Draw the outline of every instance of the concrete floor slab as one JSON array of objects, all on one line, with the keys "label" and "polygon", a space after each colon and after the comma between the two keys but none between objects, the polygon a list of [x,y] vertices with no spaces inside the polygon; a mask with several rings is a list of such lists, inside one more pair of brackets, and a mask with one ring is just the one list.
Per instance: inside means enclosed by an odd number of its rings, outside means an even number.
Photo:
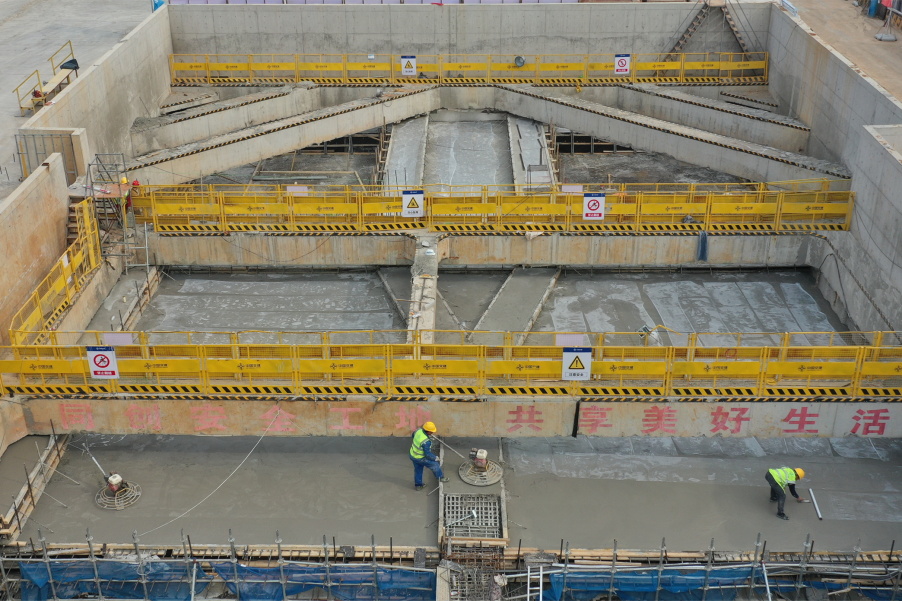
[{"label": "concrete floor slab", "polygon": [[139,322],[137,329],[151,331],[238,331],[245,330],[290,331],[392,330],[404,327],[376,274],[356,272],[348,273],[271,273],[232,275],[222,274],[196,275],[174,274],[163,279],[157,293]]},{"label": "concrete floor slab", "polygon": [[438,281],[438,289],[454,313],[465,329],[472,329],[477,323],[508,276],[508,272],[493,271],[485,272],[451,272],[441,271]]},{"label": "concrete floor slab", "polygon": [[[761,440],[746,444],[748,454],[728,457],[698,455],[698,441],[663,439],[619,439],[606,446],[597,438],[503,439],[508,525],[511,544],[557,550],[562,539],[577,548],[609,548],[655,549],[665,537],[669,550],[704,550],[713,536],[717,550],[750,550],[759,531],[773,550],[799,549],[809,532],[822,549],[849,550],[860,537],[862,549],[884,549],[892,542],[894,525],[902,521],[902,466],[882,459],[841,457],[829,452],[809,455],[818,445],[791,448]],[[60,469],[84,483],[80,487],[58,476],[52,480],[47,493],[69,505],[68,509],[43,499],[26,529],[26,536],[34,536],[39,523],[54,531],[49,542],[79,541],[88,526],[97,541],[128,542],[135,528],[144,543],[178,544],[180,529],[188,532],[196,543],[224,543],[230,527],[240,544],[270,543],[277,528],[287,544],[319,544],[324,534],[342,544],[367,544],[374,533],[377,544],[434,545],[438,503],[435,478],[427,473],[425,491],[413,491],[408,438],[281,438],[277,439],[149,436],[88,436],[74,439]],[[813,487],[825,519],[818,521],[812,504],[788,503],[789,523],[776,520],[764,478],[767,469],[787,463],[804,465],[809,474],[799,487],[804,496]],[[92,501],[102,474],[79,446],[86,443],[105,469],[119,471],[142,486],[144,494],[137,505],[117,513],[98,509]],[[456,469],[464,462],[450,447],[465,456],[471,447],[487,448],[490,459],[499,459],[498,439],[460,439],[448,437],[445,452],[446,493],[500,494],[500,485],[476,488],[460,482]],[[760,456],[757,448],[772,448],[781,454]],[[601,452],[597,449],[627,451],[631,454]]]},{"label": "concrete floor slab", "polygon": [[[843,331],[843,324],[816,290],[811,274],[802,271],[762,272],[698,272],[676,273],[653,272],[645,273],[591,273],[563,272],[533,329],[541,331],[634,332],[643,326],[662,325],[677,332],[756,332]],[[734,338],[729,336],[709,336],[699,340],[702,345],[731,344]],[[679,343],[680,337],[659,331],[660,344]],[[779,344],[779,336],[763,336],[760,344]]]},{"label": "concrete floor slab", "polygon": [[541,309],[549,291],[553,288],[558,272],[557,268],[519,268],[514,270],[498,292],[475,327],[474,330],[489,331],[522,332],[530,330],[535,316]]},{"label": "concrete floor slab", "polygon": [[0,489],[9,494],[0,496],[0,507],[8,507],[7,503],[11,503],[10,496],[18,494],[26,482],[26,470],[31,471],[39,462],[40,455],[46,448],[49,440],[49,436],[29,436],[11,444],[0,457]]},{"label": "concrete floor slab", "polygon": [[424,184],[468,185],[509,184],[513,183],[510,146],[506,121],[452,121],[444,122],[431,119],[428,128],[425,165],[423,180]]},{"label": "concrete floor slab", "polygon": [[571,154],[560,154],[560,183],[586,183],[595,182],[632,183],[693,183],[697,182],[730,183],[742,181],[737,176],[687,163],[665,154],[628,151],[624,153]]}]

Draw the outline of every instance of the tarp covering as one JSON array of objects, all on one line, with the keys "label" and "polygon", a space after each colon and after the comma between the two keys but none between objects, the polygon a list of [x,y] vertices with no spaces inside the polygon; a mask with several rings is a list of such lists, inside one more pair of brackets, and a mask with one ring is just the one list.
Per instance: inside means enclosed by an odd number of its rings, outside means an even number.
[{"label": "tarp covering", "polygon": [[435,573],[398,568],[374,567],[363,564],[349,565],[303,565],[286,563],[282,568],[254,568],[232,563],[216,563],[211,566],[225,582],[230,591],[238,594],[241,601],[280,601],[284,600],[282,579],[284,573],[284,593],[290,597],[316,588],[330,591],[334,597],[344,600],[365,600],[377,598],[381,601],[430,601],[436,597],[436,578]]},{"label": "tarp covering", "polygon": [[[649,601],[654,599],[659,585],[662,591],[657,596],[660,601],[688,601],[701,600],[706,578],[706,569],[665,570],[659,575],[657,570],[638,572],[615,572],[613,578],[610,571],[557,573],[549,575],[551,586],[548,598],[557,601],[588,601],[612,588],[617,597],[625,601]],[[751,575],[751,568],[727,568],[711,568],[707,582],[709,589],[705,598],[711,601],[732,601],[736,595],[736,588],[720,589],[715,588],[746,584]]]},{"label": "tarp covering", "polygon": [[[22,576],[21,591],[22,601],[45,601],[55,595],[60,599],[68,599],[85,596],[97,596],[97,580],[103,596],[109,598],[144,599],[145,595],[141,572],[142,566],[136,563],[113,561],[96,561],[97,575],[92,561],[52,561],[48,563],[18,562]],[[192,567],[184,562],[149,561],[142,565],[148,598],[153,601],[186,601],[191,598]],[[196,571],[194,591],[195,595],[200,594],[208,584],[209,576],[198,567]],[[53,587],[49,584],[52,573]]]}]

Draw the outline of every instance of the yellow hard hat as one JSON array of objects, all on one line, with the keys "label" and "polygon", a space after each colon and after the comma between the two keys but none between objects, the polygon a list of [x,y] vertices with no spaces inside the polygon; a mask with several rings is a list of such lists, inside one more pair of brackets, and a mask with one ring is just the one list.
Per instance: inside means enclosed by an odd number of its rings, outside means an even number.
[{"label": "yellow hard hat", "polygon": [[797,478],[802,480],[805,476],[805,471],[801,468],[794,468],[795,473],[797,474]]},{"label": "yellow hard hat", "polygon": [[124,185],[127,184],[128,184],[128,178],[124,176],[123,176],[120,181],[120,183]]},{"label": "yellow hard hat", "polygon": [[434,423],[430,421],[426,422],[423,426],[423,430],[429,432],[433,433],[437,431],[437,429]]}]

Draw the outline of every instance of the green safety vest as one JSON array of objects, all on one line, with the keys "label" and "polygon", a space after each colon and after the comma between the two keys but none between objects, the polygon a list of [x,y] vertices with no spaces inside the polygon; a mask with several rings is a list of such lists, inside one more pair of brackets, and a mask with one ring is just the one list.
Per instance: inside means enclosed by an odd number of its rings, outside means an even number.
[{"label": "green safety vest", "polygon": [[785,489],[788,483],[793,483],[797,480],[795,471],[793,468],[784,467],[771,469],[769,471],[778,485]]},{"label": "green safety vest", "polygon": [[421,427],[414,434],[412,444],[410,448],[410,456],[416,459],[422,459],[425,455],[422,446],[428,439],[429,437]]}]

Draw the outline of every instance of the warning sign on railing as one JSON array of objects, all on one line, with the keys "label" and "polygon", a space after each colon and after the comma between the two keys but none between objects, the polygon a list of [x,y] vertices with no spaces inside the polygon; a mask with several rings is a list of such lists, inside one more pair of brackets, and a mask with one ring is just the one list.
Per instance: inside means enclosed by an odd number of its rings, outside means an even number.
[{"label": "warning sign on railing", "polygon": [[89,368],[91,377],[95,379],[119,379],[119,374],[117,362],[114,348],[111,346],[86,346]]},{"label": "warning sign on railing", "polygon": [[401,72],[402,76],[408,76],[417,77],[416,56],[409,55],[407,56],[401,56]]},{"label": "warning sign on railing", "polygon": [[583,196],[584,200],[583,207],[583,220],[603,220],[605,212],[605,193],[585,193]]},{"label": "warning sign on railing", "polygon": [[402,192],[403,201],[402,204],[402,216],[412,218],[423,217],[425,213],[424,208],[424,190],[411,190]]},{"label": "warning sign on railing", "polygon": [[591,379],[592,349],[587,347],[569,347],[563,349],[562,358],[562,380],[569,380],[574,381]]}]

